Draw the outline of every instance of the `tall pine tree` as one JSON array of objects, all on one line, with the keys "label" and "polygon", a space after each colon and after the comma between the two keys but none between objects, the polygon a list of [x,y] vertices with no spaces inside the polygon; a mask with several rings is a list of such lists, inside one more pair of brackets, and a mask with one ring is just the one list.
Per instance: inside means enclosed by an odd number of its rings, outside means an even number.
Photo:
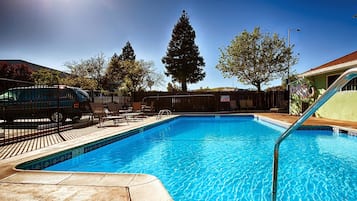
[{"label": "tall pine tree", "polygon": [[129,41],[128,41],[125,46],[124,46],[122,50],[122,54],[119,56],[119,60],[124,61],[135,61],[136,57],[136,56],[132,47]]},{"label": "tall pine tree", "polygon": [[172,77],[172,81],[181,83],[182,91],[187,91],[187,83],[196,83],[204,79],[205,75],[203,68],[205,65],[203,57],[199,56],[199,51],[198,47],[195,43],[195,32],[190,24],[188,15],[184,10],[178,22],[174,27],[172,34],[172,38],[169,44],[167,49],[166,56],[162,58],[163,65],[164,63],[167,70],[164,75]]}]

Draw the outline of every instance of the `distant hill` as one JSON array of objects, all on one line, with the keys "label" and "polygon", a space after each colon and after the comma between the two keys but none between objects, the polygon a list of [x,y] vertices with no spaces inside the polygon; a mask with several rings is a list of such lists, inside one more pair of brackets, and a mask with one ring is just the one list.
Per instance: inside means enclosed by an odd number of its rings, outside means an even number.
[{"label": "distant hill", "polygon": [[241,89],[233,87],[218,87],[216,88],[204,88],[193,90],[191,91],[194,92],[220,92],[227,91],[225,92],[234,91],[244,91],[247,89]]}]

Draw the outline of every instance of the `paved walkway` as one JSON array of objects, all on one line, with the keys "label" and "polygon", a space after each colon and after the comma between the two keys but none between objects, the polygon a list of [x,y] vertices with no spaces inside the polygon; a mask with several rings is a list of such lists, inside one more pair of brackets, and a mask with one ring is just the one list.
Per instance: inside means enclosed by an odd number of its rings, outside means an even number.
[{"label": "paved walkway", "polygon": [[157,118],[153,116],[148,118],[141,121],[130,121],[127,123],[123,122],[118,124],[114,127],[113,121],[108,121],[104,122],[103,127],[98,128],[97,124],[92,126],[87,127],[78,129],[73,129],[62,132],[59,134],[53,134],[32,139],[2,146],[0,146],[0,160],[12,157],[28,152],[36,150],[52,145],[60,143],[66,141],[75,139],[98,131],[105,130],[108,128],[113,129],[117,129],[119,133],[119,131],[148,122],[149,121],[153,121]]},{"label": "paved walkway", "polygon": [[43,148],[54,144],[61,143],[61,142],[73,139],[92,133],[99,130],[96,126],[92,126],[90,127],[78,129],[73,129],[63,132],[60,133],[62,134],[53,134],[35,138],[28,140],[2,146],[0,146],[0,159],[3,159],[15,156],[24,153]]}]

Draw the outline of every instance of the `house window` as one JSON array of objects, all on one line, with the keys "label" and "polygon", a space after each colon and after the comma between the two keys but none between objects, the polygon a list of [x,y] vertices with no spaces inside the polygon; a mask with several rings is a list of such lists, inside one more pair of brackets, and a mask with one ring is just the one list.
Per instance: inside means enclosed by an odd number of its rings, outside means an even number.
[{"label": "house window", "polygon": [[[354,78],[343,87],[342,90],[343,91],[357,90],[357,78]],[[327,76],[327,87],[329,87],[340,75],[341,74],[337,74],[335,75]]]},{"label": "house window", "polygon": [[333,75],[327,76],[327,88],[331,86],[329,85],[333,85],[331,84],[341,75],[339,74],[335,74],[337,75]]}]

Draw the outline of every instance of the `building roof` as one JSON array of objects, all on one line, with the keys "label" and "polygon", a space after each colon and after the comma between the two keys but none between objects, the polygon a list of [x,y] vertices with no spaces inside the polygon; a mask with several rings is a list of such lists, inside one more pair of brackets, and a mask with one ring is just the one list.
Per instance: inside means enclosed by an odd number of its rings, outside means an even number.
[{"label": "building roof", "polygon": [[29,62],[22,60],[0,60],[0,63],[11,64],[15,64],[15,65],[19,64],[23,64],[27,66],[33,71],[37,71],[41,69],[50,70],[50,71],[59,72],[61,76],[65,76],[69,74],[62,71],[57,70],[49,67],[43,66]]},{"label": "building roof", "polygon": [[318,75],[331,72],[339,71],[343,71],[349,69],[353,67],[357,67],[357,51],[351,53],[341,57],[329,62],[317,67],[311,69],[301,74],[300,76],[305,77],[309,77]]}]

